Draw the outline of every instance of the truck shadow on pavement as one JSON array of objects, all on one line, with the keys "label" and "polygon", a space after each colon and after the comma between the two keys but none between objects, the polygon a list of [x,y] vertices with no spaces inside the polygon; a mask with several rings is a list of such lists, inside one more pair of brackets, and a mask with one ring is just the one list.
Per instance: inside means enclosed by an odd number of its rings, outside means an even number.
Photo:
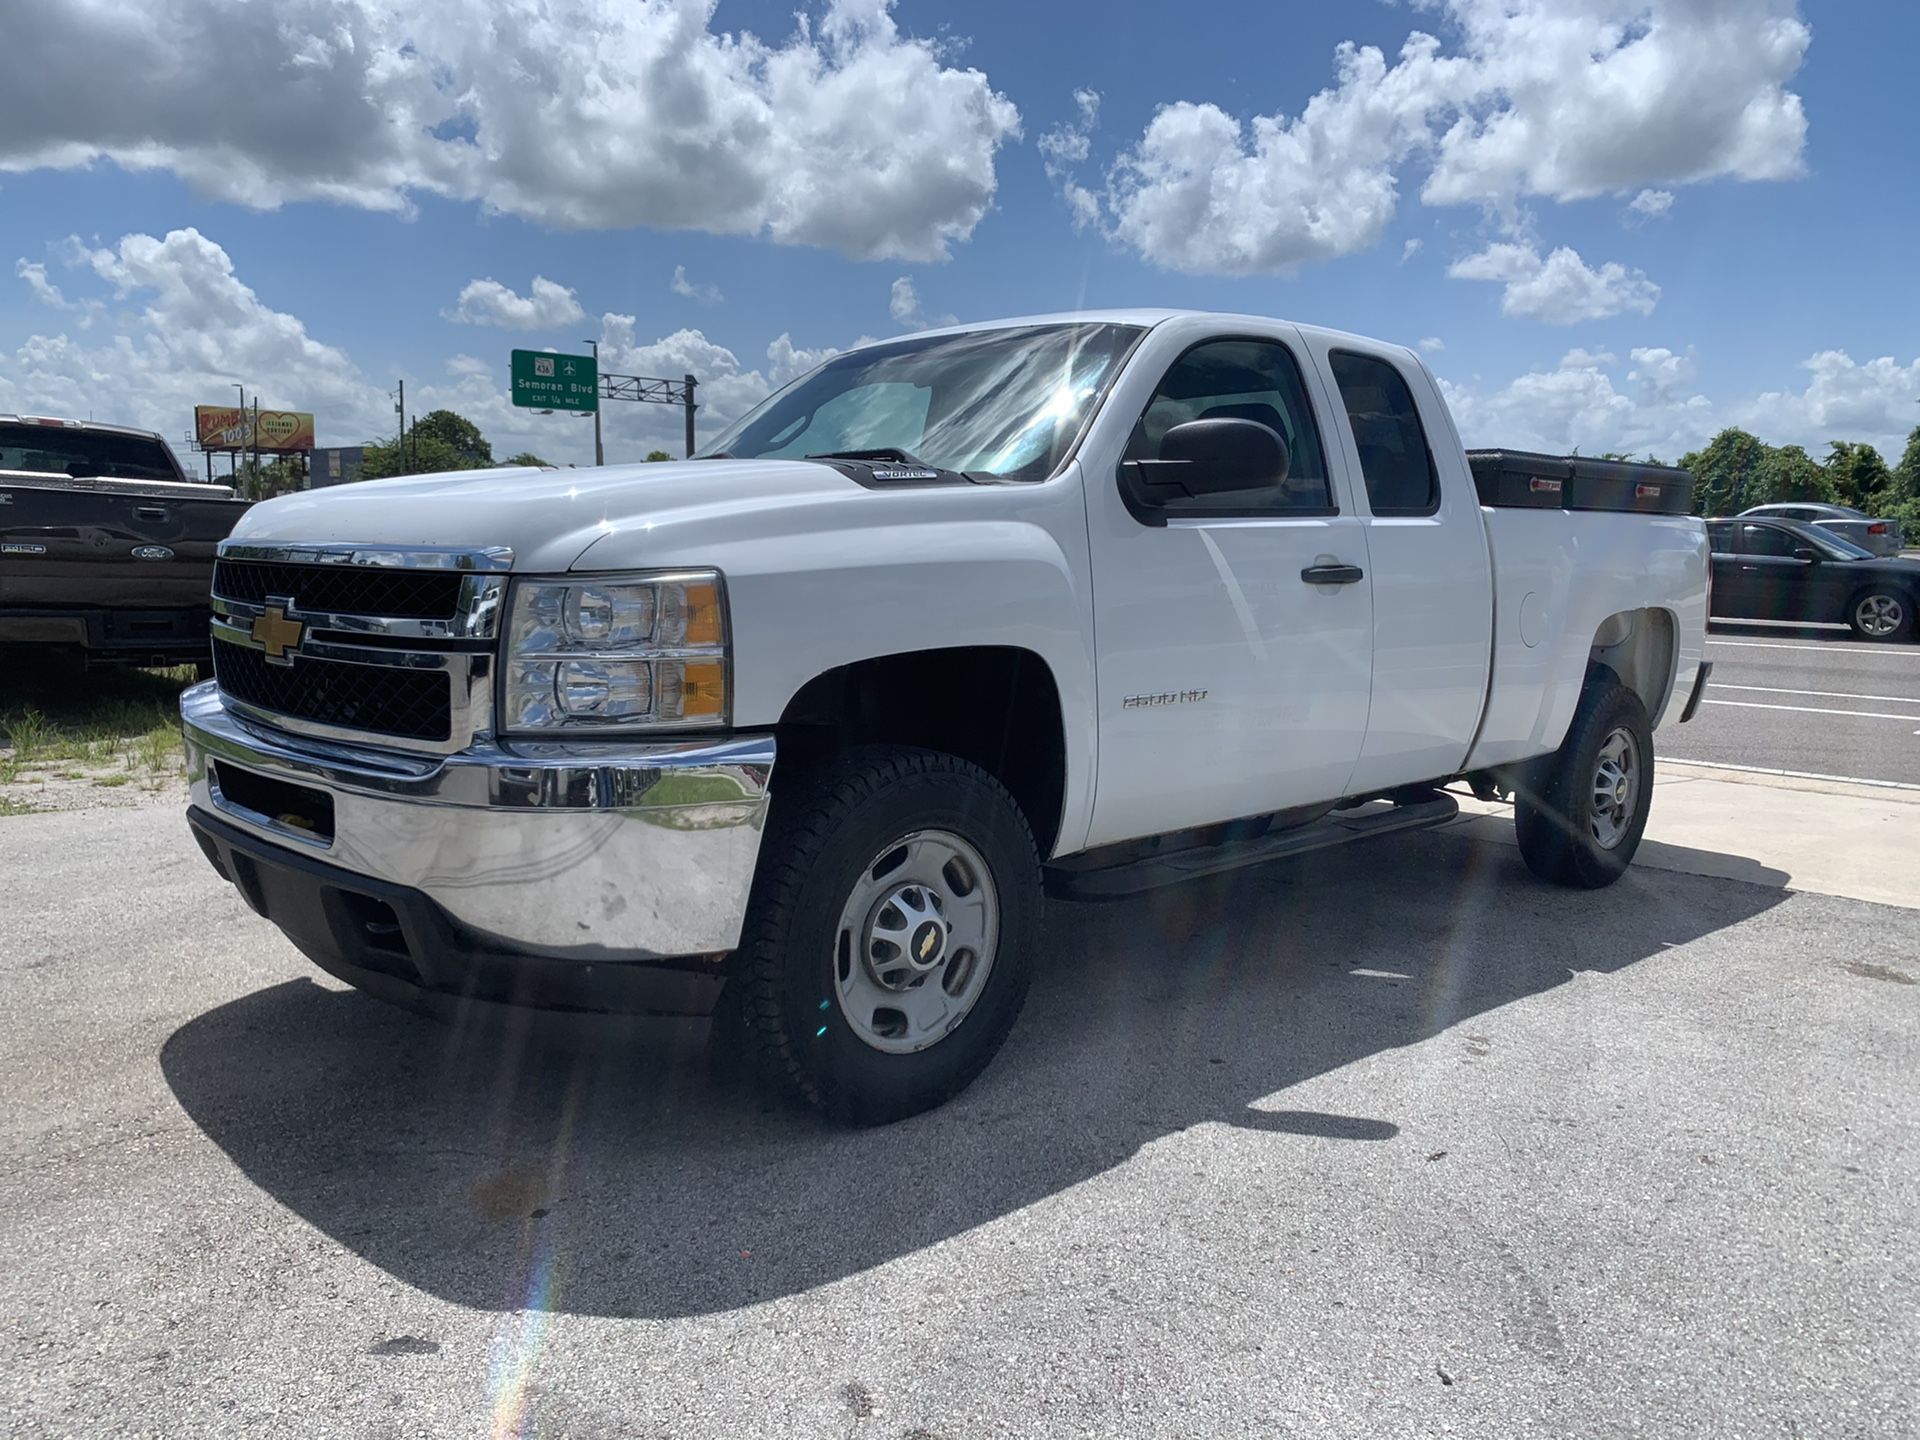
[{"label": "truck shadow on pavement", "polygon": [[[186,1112],[270,1198],[400,1281],[466,1307],[664,1318],[713,1313],[814,1289],[999,1220],[1126,1162],[1146,1144],[1205,1123],[1263,1132],[1276,1197],[1324,1162],[1327,1143],[1404,1144],[1395,1115],[1328,1115],[1288,1100],[1291,1087],[1565,984],[1578,972],[1614,973],[1763,912],[1785,899],[1780,890],[1637,868],[1607,892],[1561,892],[1533,881],[1512,849],[1433,834],[1396,838],[1223,877],[1108,906],[1053,905],[1038,979],[1015,1034],[982,1081],[946,1108],[888,1128],[847,1133],[763,1094],[735,1061],[691,1040],[648,1046],[612,1024],[568,1031],[449,1028],[304,979],[272,986],[198,1016],[168,1038],[161,1057],[166,1079]],[[1586,1030],[1568,1030],[1570,1059],[1590,1042]]]}]

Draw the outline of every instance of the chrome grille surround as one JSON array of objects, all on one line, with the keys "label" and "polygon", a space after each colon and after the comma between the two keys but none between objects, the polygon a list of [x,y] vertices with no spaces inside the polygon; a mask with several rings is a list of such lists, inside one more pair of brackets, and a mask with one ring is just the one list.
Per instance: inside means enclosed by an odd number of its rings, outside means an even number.
[{"label": "chrome grille surround", "polygon": [[[453,754],[492,734],[494,658],[513,552],[507,548],[403,547],[356,544],[265,544],[229,541],[219,547],[219,561],[274,566],[275,582],[294,592],[255,599],[213,593],[213,638],[246,649],[266,651],[267,645],[253,636],[256,621],[271,609],[303,626],[300,641],[285,657],[297,676],[302,657],[379,669],[441,672],[447,685],[446,739],[423,739],[290,714],[258,705],[223,688],[223,698],[235,713],[292,734],[429,754]],[[457,572],[461,578],[450,614],[435,617],[382,615],[341,603],[352,587],[334,567],[364,567],[370,576],[397,568]],[[300,604],[298,577],[306,567],[325,567],[331,607],[310,609]]]}]

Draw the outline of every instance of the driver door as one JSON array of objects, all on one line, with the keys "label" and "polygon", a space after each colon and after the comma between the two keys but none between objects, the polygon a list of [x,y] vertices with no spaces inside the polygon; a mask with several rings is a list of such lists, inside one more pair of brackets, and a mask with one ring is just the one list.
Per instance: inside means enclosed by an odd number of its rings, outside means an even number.
[{"label": "driver door", "polygon": [[[1335,799],[1343,794],[1365,739],[1371,676],[1372,597],[1366,536],[1343,468],[1331,468],[1324,419],[1315,413],[1303,374],[1304,347],[1293,327],[1275,326],[1271,332],[1201,339],[1146,370],[1159,376],[1149,396],[1115,394],[1132,427],[1122,455],[1094,456],[1085,475],[1092,547],[1100,764],[1089,844],[1097,845]],[[1246,491],[1174,500],[1147,500],[1129,482],[1126,461],[1157,458],[1166,432],[1186,420],[1247,419],[1277,431],[1287,458],[1282,469]],[[1342,583],[1317,582],[1313,574],[1339,573]]]}]

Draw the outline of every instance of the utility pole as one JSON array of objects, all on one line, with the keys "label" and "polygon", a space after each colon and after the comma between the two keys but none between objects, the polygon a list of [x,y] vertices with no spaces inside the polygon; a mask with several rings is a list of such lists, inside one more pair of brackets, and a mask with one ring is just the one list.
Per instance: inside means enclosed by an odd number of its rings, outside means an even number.
[{"label": "utility pole", "polygon": [[600,382],[598,378],[598,342],[590,339],[586,341],[589,346],[595,360],[596,380],[596,401],[593,414],[594,432],[595,464],[597,468],[605,465],[601,411],[599,401]]},{"label": "utility pole", "polygon": [[684,382],[685,449],[687,459],[691,459],[695,451],[695,402],[696,378],[691,374],[685,374]]},{"label": "utility pole", "polygon": [[[246,417],[247,409],[244,385],[239,382],[234,382],[236,389],[239,393],[239,419],[243,424]],[[238,470],[239,446],[230,451],[230,469],[231,477],[238,483]]]},{"label": "utility pole", "polygon": [[401,468],[401,473],[412,473],[406,450],[407,437],[404,402],[404,378],[398,381],[398,397],[395,408],[398,419],[399,428],[396,440],[396,457]]},{"label": "utility pole", "polygon": [[258,394],[256,390],[254,399],[250,439],[251,441],[251,467],[253,479],[256,486],[260,486],[260,458],[258,429],[259,411]]}]

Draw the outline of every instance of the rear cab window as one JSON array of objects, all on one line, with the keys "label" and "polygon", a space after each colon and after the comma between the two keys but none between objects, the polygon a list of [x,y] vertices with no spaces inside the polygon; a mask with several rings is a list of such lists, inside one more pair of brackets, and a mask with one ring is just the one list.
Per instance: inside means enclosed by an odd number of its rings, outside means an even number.
[{"label": "rear cab window", "polygon": [[1349,351],[1334,350],[1328,358],[1352,430],[1371,511],[1375,517],[1432,516],[1439,509],[1440,491],[1437,468],[1412,392],[1401,372],[1386,360]]},{"label": "rear cab window", "polygon": [[8,422],[0,424],[0,470],[56,475],[178,482],[185,478],[165,443],[154,437],[60,425]]}]

